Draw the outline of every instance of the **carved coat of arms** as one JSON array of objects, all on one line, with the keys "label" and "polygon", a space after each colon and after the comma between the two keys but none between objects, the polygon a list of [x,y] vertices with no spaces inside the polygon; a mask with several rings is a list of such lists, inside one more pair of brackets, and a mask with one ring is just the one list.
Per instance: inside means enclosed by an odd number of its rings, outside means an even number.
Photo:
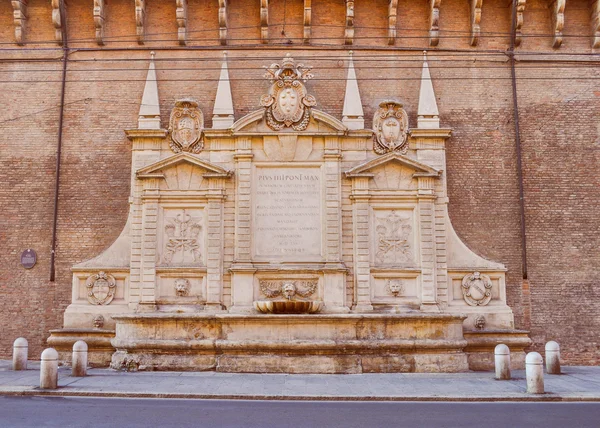
[{"label": "carved coat of arms", "polygon": [[171,113],[169,126],[170,142],[170,147],[175,153],[188,152],[199,153],[203,147],[202,133],[204,124],[202,112],[198,108],[198,103],[190,99],[177,100]]},{"label": "carved coat of arms", "polygon": [[86,280],[87,296],[88,302],[93,305],[108,305],[113,300],[116,289],[116,282],[114,277],[102,271],[98,272],[100,273],[91,276]]},{"label": "carved coat of arms", "polygon": [[393,101],[385,101],[379,104],[379,108],[375,114],[373,122],[374,134],[374,149],[377,154],[383,154],[394,151],[404,154],[407,150],[408,118],[407,114],[400,103]]},{"label": "carved coat of arms", "polygon": [[266,122],[271,129],[278,131],[288,126],[297,131],[301,131],[307,128],[310,118],[310,107],[316,105],[316,100],[312,95],[308,95],[303,83],[314,76],[310,73],[311,67],[306,67],[301,64],[296,65],[292,57],[288,53],[280,65],[275,63],[266,68],[265,78],[271,81],[272,85],[268,94],[262,96],[260,102],[266,109]]},{"label": "carved coat of arms", "polygon": [[464,299],[466,303],[472,306],[483,306],[488,304],[492,297],[492,282],[489,276],[482,274],[479,272],[474,272],[473,274],[469,274],[464,277],[462,281],[462,290]]}]

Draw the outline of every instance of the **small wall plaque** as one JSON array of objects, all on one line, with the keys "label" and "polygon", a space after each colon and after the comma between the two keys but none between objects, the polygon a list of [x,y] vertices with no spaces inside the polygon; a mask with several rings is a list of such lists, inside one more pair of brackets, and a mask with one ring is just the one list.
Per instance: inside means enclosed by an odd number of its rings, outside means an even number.
[{"label": "small wall plaque", "polygon": [[32,249],[26,249],[21,255],[21,264],[22,264],[24,268],[29,269],[33,268],[35,265],[37,261],[37,256],[36,252]]}]

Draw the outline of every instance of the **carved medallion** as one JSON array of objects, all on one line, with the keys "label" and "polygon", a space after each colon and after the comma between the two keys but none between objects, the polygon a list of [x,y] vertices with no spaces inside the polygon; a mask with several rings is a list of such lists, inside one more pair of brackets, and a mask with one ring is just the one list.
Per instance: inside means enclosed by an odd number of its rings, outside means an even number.
[{"label": "carved medallion", "polygon": [[177,255],[177,263],[184,263],[189,261],[196,262],[201,261],[201,256],[200,233],[202,228],[199,218],[194,218],[187,213],[184,208],[182,212],[173,217],[166,218],[165,233],[166,235],[163,260],[168,264],[173,262]]},{"label": "carved medallion", "polygon": [[183,278],[179,278],[175,280],[175,291],[177,296],[181,297],[185,297],[189,295],[190,285],[190,283],[188,279]]},{"label": "carved medallion", "polygon": [[191,99],[177,100],[171,113],[169,126],[170,144],[171,149],[176,153],[187,152],[199,153],[203,147],[202,133],[204,124],[202,112],[198,108],[198,103]]},{"label": "carved medallion", "polygon": [[482,274],[479,272],[474,272],[473,274],[469,274],[464,277],[462,281],[462,290],[464,299],[466,303],[472,306],[482,306],[486,305],[490,302],[492,295],[492,282],[489,276]]},{"label": "carved medallion", "polygon": [[89,277],[86,282],[87,294],[88,303],[95,305],[108,305],[113,300],[116,289],[116,282],[113,276],[102,271],[97,274]]},{"label": "carved medallion", "polygon": [[374,134],[374,149],[377,154],[383,154],[394,151],[404,154],[407,150],[408,146],[407,142],[408,126],[408,117],[401,104],[395,101],[385,101],[379,104],[379,108],[375,114],[373,122]]},{"label": "carved medallion", "polygon": [[286,280],[259,280],[259,286],[263,295],[269,298],[273,298],[281,296],[290,301],[296,295],[306,298],[315,293],[318,285],[318,280],[314,279],[315,280],[298,280],[294,281]]},{"label": "carved medallion", "polygon": [[410,218],[404,218],[400,216],[393,210],[390,214],[383,218],[377,218],[375,230],[377,235],[375,259],[378,263],[383,264],[390,263],[407,262],[412,259],[412,250],[410,242],[410,235],[412,228],[410,222]]},{"label": "carved medallion", "polygon": [[316,105],[316,100],[312,95],[308,95],[303,83],[314,76],[310,73],[311,67],[306,67],[301,64],[296,64],[288,53],[280,65],[275,63],[266,68],[265,78],[269,80],[272,84],[268,94],[262,96],[260,102],[266,109],[266,122],[271,129],[278,131],[288,126],[297,131],[301,131],[307,128],[310,118],[310,107]]},{"label": "carved medallion", "polygon": [[397,297],[403,295],[405,291],[405,288],[403,283],[402,280],[398,279],[389,279],[387,280],[386,281],[386,288],[387,292],[395,297]]}]

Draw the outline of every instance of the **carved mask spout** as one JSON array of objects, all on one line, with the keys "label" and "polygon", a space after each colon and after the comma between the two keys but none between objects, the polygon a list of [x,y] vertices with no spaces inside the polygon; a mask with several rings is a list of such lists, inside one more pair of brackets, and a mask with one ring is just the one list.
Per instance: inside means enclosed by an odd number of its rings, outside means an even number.
[{"label": "carved mask spout", "polygon": [[289,282],[285,282],[287,283],[282,284],[282,295],[288,300],[292,300],[293,297],[296,293],[296,287],[293,283]]}]

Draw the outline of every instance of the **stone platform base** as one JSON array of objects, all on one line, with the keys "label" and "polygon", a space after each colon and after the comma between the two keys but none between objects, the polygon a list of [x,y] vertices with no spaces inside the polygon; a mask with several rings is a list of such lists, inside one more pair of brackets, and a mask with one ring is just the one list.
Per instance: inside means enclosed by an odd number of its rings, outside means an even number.
[{"label": "stone platform base", "polygon": [[116,350],[110,366],[117,369],[142,370],[211,370],[242,373],[369,373],[392,372],[460,372],[469,370],[465,349],[467,343],[463,337],[463,316],[443,314],[348,314],[280,315],[195,314],[152,313],[112,316],[116,321],[116,336],[111,342]]},{"label": "stone platform base", "polygon": [[504,344],[509,347],[511,354],[511,369],[525,369],[525,348],[529,346],[531,342],[527,331],[519,330],[482,330],[480,331],[465,331],[464,336],[468,343],[465,349],[468,356],[469,367],[471,370],[482,371],[494,370],[494,348],[499,344]]},{"label": "stone platform base", "polygon": [[50,330],[51,335],[47,340],[47,344],[58,351],[59,355],[59,361],[67,365],[71,365],[73,344],[78,340],[82,340],[86,342],[88,346],[88,365],[91,367],[105,367],[109,365],[113,354],[115,350],[111,344],[111,340],[115,335],[114,330],[96,329],[85,329],[65,328],[65,329]]}]

